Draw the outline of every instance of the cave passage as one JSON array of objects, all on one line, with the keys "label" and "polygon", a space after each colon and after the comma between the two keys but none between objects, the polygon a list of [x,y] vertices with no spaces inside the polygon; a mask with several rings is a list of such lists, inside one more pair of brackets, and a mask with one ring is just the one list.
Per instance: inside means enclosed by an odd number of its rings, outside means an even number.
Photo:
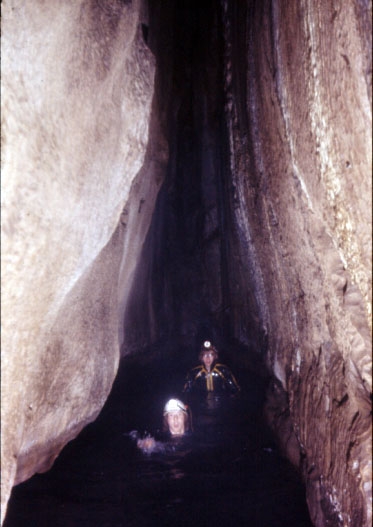
[{"label": "cave passage", "polygon": [[109,400],[97,421],[86,428],[77,439],[67,446],[49,472],[35,476],[14,489],[4,527],[49,526],[132,526],[137,527],[178,525],[193,526],[223,525],[230,526],[311,527],[303,487],[296,472],[280,454],[260,418],[264,393],[264,384],[257,376],[245,371],[237,372],[243,391],[239,407],[222,422],[198,427],[202,432],[187,451],[147,455],[140,452],[127,433],[133,430],[151,432],[160,426],[160,409],[171,394],[178,394],[188,362],[183,360],[176,364],[164,351],[156,350],[157,358],[150,362],[143,356],[123,360]]},{"label": "cave passage", "polygon": [[[99,417],[62,450],[51,470],[13,488],[4,527],[96,526],[105,527],[190,526],[310,527],[306,498],[315,525],[362,525],[365,508],[360,479],[360,438],[367,433],[367,393],[361,373],[366,366],[364,339],[369,334],[359,292],[347,273],[348,258],[355,259],[355,245],[337,248],[338,221],[345,222],[340,234],[342,242],[353,219],[342,211],[355,209],[353,191],[364,199],[366,194],[352,170],[364,157],[356,138],[356,163],[352,161],[353,149],[328,131],[355,127],[355,116],[342,124],[345,84],[338,81],[343,70],[348,80],[352,67],[343,46],[339,66],[333,66],[334,33],[344,41],[345,30],[327,29],[352,17],[318,3],[194,0],[148,0],[146,16],[139,15],[133,56],[126,59],[123,78],[130,85],[125,117],[136,132],[136,108],[144,98],[141,77],[153,105],[141,126],[149,132],[139,139],[129,133],[118,141],[135,158],[134,145],[144,147],[141,169],[128,184],[128,198],[115,201],[114,233],[67,299],[50,348],[63,361],[68,350],[72,369],[81,348],[87,353],[71,376],[80,389],[81,406],[75,406],[68,419],[55,408],[74,406],[75,383],[66,393],[62,371],[55,373],[62,383],[54,390],[54,354],[48,353],[48,372],[35,399],[46,403],[34,412],[34,400],[24,398],[24,418],[42,422],[16,441],[32,447],[46,424],[61,422],[72,434],[58,443],[59,448],[99,413],[112,385],[120,349],[120,367],[109,397]],[[219,361],[230,366],[242,388],[241,398],[226,412],[208,417],[195,414],[195,429],[187,450],[142,454],[130,433],[152,433],[161,427],[162,408],[169,397],[180,396],[186,372],[196,364],[202,341],[209,340],[219,349]],[[89,17],[103,47],[103,21],[114,34],[118,19],[109,2],[100,10],[92,0]],[[43,442],[43,463],[28,470],[43,470],[60,450]],[[97,81],[104,82],[111,55],[99,47],[103,64],[93,72]],[[94,136],[101,140],[114,122],[100,115]],[[112,98],[102,106],[102,115],[123,101],[114,89]],[[84,384],[82,370],[98,374]],[[363,224],[359,202],[356,196],[357,224]],[[154,61],[155,81],[144,63]],[[7,451],[12,467],[15,456],[12,444]],[[128,3],[117,1],[118,13]],[[99,146],[104,154],[114,145]],[[89,218],[96,208],[87,203]],[[101,189],[106,181],[96,174]],[[275,441],[265,423],[277,434]]]},{"label": "cave passage", "polygon": [[[248,279],[242,267],[237,267],[238,246],[231,220],[227,133],[224,118],[224,95],[221,15],[218,2],[194,2],[150,2],[150,28],[143,27],[144,36],[157,57],[156,102],[160,113],[164,112],[170,153],[167,173],[156,204],[152,222],[142,253],[124,323],[123,359],[110,397],[100,417],[65,448],[52,469],[15,488],[10,500],[5,527],[38,526],[128,526],[141,527],[157,525],[243,525],[273,527],[305,527],[310,525],[303,486],[295,470],[280,455],[261,417],[267,380],[260,358],[265,342],[258,326],[254,296],[241,291],[239,281]],[[199,347],[205,338],[211,339],[236,375],[242,388],[241,400],[230,414],[218,419],[209,427],[196,422],[196,437],[189,452],[146,456],[139,451],[128,434],[133,430],[143,433],[159,428],[162,408],[167,398],[180,392],[185,374],[196,363]]]}]

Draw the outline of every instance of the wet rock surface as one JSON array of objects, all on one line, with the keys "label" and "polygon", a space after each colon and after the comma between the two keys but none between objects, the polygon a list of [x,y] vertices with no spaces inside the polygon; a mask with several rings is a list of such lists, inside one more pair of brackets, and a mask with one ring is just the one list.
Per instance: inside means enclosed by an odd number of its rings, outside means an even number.
[{"label": "wet rock surface", "polygon": [[371,473],[370,443],[371,433],[371,332],[369,328],[371,309],[370,268],[371,235],[366,227],[371,224],[371,155],[368,148],[371,123],[371,102],[368,95],[370,60],[364,51],[369,34],[363,29],[371,8],[367,3],[354,2],[333,7],[320,2],[241,4],[227,1],[224,5],[226,110],[230,136],[230,155],[235,221],[240,239],[247,240],[247,245],[240,244],[241,255],[250,262],[256,279],[249,282],[254,289],[262,326],[269,337],[265,361],[275,377],[268,403],[268,416],[292,459],[297,459],[306,481],[311,517],[315,525],[368,525],[370,521]]},{"label": "wet rock surface", "polygon": [[29,525],[70,527],[77,525],[111,527],[169,525],[201,526],[216,525],[267,525],[273,527],[310,527],[304,489],[296,472],[279,453],[260,419],[260,411],[263,400],[263,385],[258,380],[241,372],[240,380],[248,386],[239,402],[223,415],[220,410],[194,413],[194,432],[191,437],[173,443],[169,440],[167,452],[145,455],[135,445],[127,432],[135,428],[140,431],[153,430],[158,426],[164,399],[171,393],[178,393],[185,373],[182,362],[176,368],[172,357],[152,361],[132,359],[123,362],[112,392],[102,413],[96,422],[85,429],[76,440],[65,448],[52,470],[45,474],[36,476],[14,489],[4,527],[19,527]]}]

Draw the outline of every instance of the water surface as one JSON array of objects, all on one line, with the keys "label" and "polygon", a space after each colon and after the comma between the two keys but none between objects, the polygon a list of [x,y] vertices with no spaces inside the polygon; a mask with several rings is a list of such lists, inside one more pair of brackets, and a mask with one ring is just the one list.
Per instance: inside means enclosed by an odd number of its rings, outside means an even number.
[{"label": "water surface", "polygon": [[240,401],[228,402],[224,407],[211,405],[193,409],[194,433],[180,442],[165,441],[165,450],[148,455],[141,452],[128,432],[135,429],[140,434],[157,432],[161,423],[161,410],[167,397],[177,391],[181,379],[170,375],[173,365],[163,362],[148,367],[129,361],[122,367],[109,400],[98,420],[89,426],[72,442],[66,446],[50,471],[33,477],[13,490],[4,527],[113,527],[188,526],[311,527],[304,496],[304,489],[296,473],[286,460],[281,457],[272,439],[260,420],[261,392],[254,379],[245,379],[246,388]]}]

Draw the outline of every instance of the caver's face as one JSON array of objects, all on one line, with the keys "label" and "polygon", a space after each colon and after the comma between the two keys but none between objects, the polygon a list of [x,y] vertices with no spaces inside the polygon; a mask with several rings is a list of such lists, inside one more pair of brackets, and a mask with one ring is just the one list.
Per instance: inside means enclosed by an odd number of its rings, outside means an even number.
[{"label": "caver's face", "polygon": [[171,412],[167,414],[167,421],[169,429],[171,435],[183,435],[185,431],[185,417],[184,412],[180,410],[180,411],[175,412]]},{"label": "caver's face", "polygon": [[215,358],[215,354],[213,352],[207,351],[209,352],[204,353],[202,357],[202,361],[205,367],[209,372],[210,370]]}]

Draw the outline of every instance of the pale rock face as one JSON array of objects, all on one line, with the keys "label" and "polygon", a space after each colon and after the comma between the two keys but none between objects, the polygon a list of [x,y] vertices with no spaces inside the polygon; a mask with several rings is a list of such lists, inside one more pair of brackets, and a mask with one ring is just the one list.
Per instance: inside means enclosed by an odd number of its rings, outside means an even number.
[{"label": "pale rock face", "polygon": [[[131,280],[131,270],[147,230],[160,181],[156,166],[163,161],[153,160],[151,147],[142,172],[148,138],[155,66],[154,57],[143,41],[141,23],[145,15],[141,2],[49,1],[22,2],[9,0],[2,8],[2,310],[2,512],[3,516],[12,485],[48,468],[66,442],[76,436],[83,426],[95,418],[106,400],[116,373],[119,357],[118,314],[124,310],[125,298],[118,299],[118,277],[126,269],[127,285]],[[126,222],[120,220],[125,207],[136,210],[136,217]]]}]

